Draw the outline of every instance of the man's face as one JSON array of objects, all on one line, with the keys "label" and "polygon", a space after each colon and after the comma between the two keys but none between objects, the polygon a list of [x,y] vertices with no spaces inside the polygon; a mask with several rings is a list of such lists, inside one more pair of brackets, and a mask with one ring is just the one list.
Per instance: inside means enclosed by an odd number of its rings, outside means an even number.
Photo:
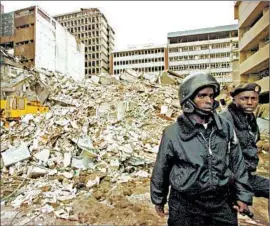
[{"label": "man's face", "polygon": [[200,90],[196,95],[193,101],[195,101],[194,102],[198,108],[198,109],[210,112],[213,110],[214,98],[214,91],[212,87],[207,87],[205,88]]},{"label": "man's face", "polygon": [[259,96],[257,92],[251,91],[245,91],[240,93],[234,97],[234,102],[236,105],[237,106],[241,108],[245,113],[249,114],[253,113],[253,112],[256,108],[258,104],[259,98]]}]

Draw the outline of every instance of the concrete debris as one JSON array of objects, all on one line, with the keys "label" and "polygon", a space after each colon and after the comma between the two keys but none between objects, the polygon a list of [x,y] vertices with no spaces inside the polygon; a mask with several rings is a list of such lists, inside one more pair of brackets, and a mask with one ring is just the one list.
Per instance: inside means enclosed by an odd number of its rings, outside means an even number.
[{"label": "concrete debris", "polygon": [[156,83],[158,79],[158,76],[154,74],[152,74],[144,73],[143,76],[144,79],[148,80],[152,83]]},{"label": "concrete debris", "polygon": [[49,171],[50,170],[46,169],[36,166],[30,166],[28,170],[28,173],[27,174],[29,178],[35,178],[43,176],[49,173]]},{"label": "concrete debris", "polygon": [[69,166],[70,166],[71,162],[71,160],[72,156],[70,152],[66,152],[65,154],[64,152],[64,157],[63,161],[64,167],[65,168]]},{"label": "concrete debris", "polygon": [[95,75],[91,76],[90,80],[91,79],[95,84],[98,84],[100,80],[99,76],[93,76]]},{"label": "concrete debris", "polygon": [[46,149],[42,151],[41,151],[34,155],[35,158],[46,163],[48,161],[50,153],[50,150]]},{"label": "concrete debris", "polygon": [[172,85],[177,83],[176,79],[172,78],[174,77],[170,75],[166,72],[162,72],[160,77],[159,78],[159,83],[162,84],[167,84]]},{"label": "concrete debris", "polygon": [[[157,76],[151,75],[145,75],[145,79],[134,71],[128,70],[120,76],[121,80],[113,76],[104,74],[99,77],[93,77],[82,82],[76,82],[71,78],[60,74],[33,70],[26,75],[29,88],[38,83],[50,91],[45,103],[51,109],[47,114],[27,115],[22,118],[21,123],[11,123],[9,128],[2,131],[1,140],[5,148],[2,152],[5,167],[9,167],[10,170],[5,171],[3,176],[7,178],[11,175],[15,175],[19,173],[24,177],[28,178],[27,183],[23,188],[31,185],[32,190],[39,189],[39,183],[44,180],[51,187],[49,191],[43,192],[39,198],[40,202],[48,205],[43,211],[52,212],[58,217],[68,219],[70,216],[68,212],[55,208],[60,202],[65,205],[77,195],[77,191],[69,194],[60,195],[61,191],[59,187],[64,186],[64,181],[75,182],[80,178],[83,172],[97,172],[105,174],[114,183],[126,182],[138,178],[150,177],[149,167],[151,168],[155,160],[156,153],[162,131],[171,122],[165,118],[160,117],[160,110],[165,106],[167,110],[161,113],[166,114],[171,110],[170,117],[176,117],[180,107],[172,105],[177,101],[177,86],[169,86],[153,83]],[[91,189],[97,187],[102,179],[98,176],[84,181],[84,188]],[[14,205],[19,206],[23,203],[32,203],[25,190],[24,195],[15,201]],[[28,144],[15,153],[20,153],[11,155],[16,159],[10,160],[10,147],[18,146],[23,142]],[[16,163],[24,164],[19,169],[10,165]],[[57,178],[61,178],[60,182]]]},{"label": "concrete debris", "polygon": [[[102,196],[97,192],[93,197],[93,191],[100,188],[103,182],[109,183],[113,186],[140,178],[149,178],[155,161],[163,129],[174,121],[179,114],[178,87],[174,78],[164,74],[160,76],[149,74],[142,75],[132,70],[127,70],[120,75],[120,79],[113,75],[103,74],[99,77],[94,76],[82,82],[76,82],[71,78],[60,74],[39,70],[25,70],[19,73],[24,75],[22,80],[32,91],[42,93],[41,88],[37,89],[33,87],[44,87],[48,92],[43,99],[44,103],[51,108],[46,114],[28,115],[24,116],[20,122],[10,123],[9,128],[1,130],[1,153],[3,161],[2,172],[2,181],[15,182],[15,176],[20,176],[26,182],[13,197],[13,201],[6,201],[4,205],[10,205],[14,207],[19,207],[25,205],[39,204],[41,212],[54,213],[57,218],[77,220],[69,204],[79,195],[87,191],[89,195],[98,200]],[[18,69],[13,69],[12,76],[5,74],[6,80],[16,74]],[[7,196],[12,192],[5,191],[5,183],[1,188]],[[33,95],[39,98],[37,93]]]},{"label": "concrete debris", "polygon": [[81,157],[74,157],[72,158],[71,167],[74,168],[81,169],[86,170],[84,169],[89,169],[93,168],[94,163],[89,158]]},{"label": "concrete debris", "polygon": [[24,143],[18,147],[12,148],[9,149],[4,152],[1,153],[3,160],[5,166],[7,167],[20,161],[22,161],[30,158],[31,156],[29,152],[29,150],[26,144]]},{"label": "concrete debris", "polygon": [[89,180],[86,185],[87,188],[92,188],[94,186],[99,184],[100,182],[100,177],[96,176],[97,177],[93,180]]}]

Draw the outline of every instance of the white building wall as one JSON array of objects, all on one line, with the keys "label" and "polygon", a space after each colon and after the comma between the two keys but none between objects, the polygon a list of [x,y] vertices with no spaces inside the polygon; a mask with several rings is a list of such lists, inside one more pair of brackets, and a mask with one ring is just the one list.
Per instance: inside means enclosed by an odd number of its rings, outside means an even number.
[{"label": "white building wall", "polygon": [[35,42],[35,67],[39,68],[43,68],[48,70],[51,71],[55,71],[55,64],[56,46],[55,33],[55,29],[52,24],[51,24],[45,19],[37,13],[36,16],[36,27]]},{"label": "white building wall", "polygon": [[[35,67],[40,68],[46,69],[50,71],[56,71],[67,75],[78,81],[85,79],[84,72],[84,43],[77,44],[75,37],[68,32],[66,28],[62,27],[58,22],[51,18],[50,17],[50,22],[44,18],[37,12],[36,15],[36,20],[35,49],[36,47],[35,56]],[[53,22],[56,22],[54,27]]]},{"label": "white building wall", "polygon": [[63,37],[67,36],[66,35],[66,31],[61,25],[57,23],[56,26],[56,63],[57,71],[61,72],[62,73],[66,74],[67,70],[66,57],[66,42],[63,42]]}]

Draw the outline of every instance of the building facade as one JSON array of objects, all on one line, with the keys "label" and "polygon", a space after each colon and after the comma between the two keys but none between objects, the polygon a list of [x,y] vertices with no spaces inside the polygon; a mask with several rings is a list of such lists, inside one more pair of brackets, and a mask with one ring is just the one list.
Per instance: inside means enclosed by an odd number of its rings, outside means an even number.
[{"label": "building facade", "polygon": [[0,2],[0,13],[3,14],[4,12],[4,4],[3,6]]},{"label": "building facade", "polygon": [[103,72],[108,73],[110,65],[110,55],[114,47],[114,36],[115,32],[109,24],[106,18],[103,13],[101,13],[99,9],[95,8],[91,8],[87,9],[82,9],[79,11],[73,12],[66,14],[58,15],[54,17],[61,25],[67,28],[69,32],[73,34],[82,41],[85,45],[85,76],[89,77],[92,75],[97,75]]},{"label": "building facade", "polygon": [[54,19],[47,14],[44,10],[36,6],[26,8],[9,13],[1,14],[1,36],[0,45],[13,51],[14,55],[23,57],[22,63],[27,67],[31,68],[33,67],[43,69],[54,72],[59,72],[72,77],[77,80],[82,80],[84,77],[84,45],[72,35]]},{"label": "building facade", "polygon": [[168,33],[167,40],[168,38],[168,47],[169,69],[181,75],[185,76],[194,71],[204,71],[209,73],[216,77],[218,81],[222,84],[232,83],[233,79],[237,77],[237,70],[233,72],[233,68],[237,68],[239,55],[238,50],[238,25],[227,25],[223,26],[191,30]]},{"label": "building facade", "polygon": [[116,75],[122,73],[126,69],[133,69],[139,73],[143,72],[148,73],[157,74],[161,71],[168,69],[168,52],[166,46],[149,46],[135,46],[125,50],[115,51],[113,52],[111,60],[112,62],[112,70],[109,72]]},{"label": "building facade", "polygon": [[234,7],[234,18],[238,19],[239,27],[239,47],[240,57],[239,61],[240,65],[240,78],[242,82],[247,82],[256,81],[264,77],[269,76],[269,1],[236,1]]}]

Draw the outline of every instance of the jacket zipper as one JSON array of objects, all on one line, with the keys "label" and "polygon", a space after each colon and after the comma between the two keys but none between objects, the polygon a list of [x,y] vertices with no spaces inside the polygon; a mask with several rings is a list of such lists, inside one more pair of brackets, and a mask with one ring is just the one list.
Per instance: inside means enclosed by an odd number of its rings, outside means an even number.
[{"label": "jacket zipper", "polygon": [[[214,131],[215,130],[212,130],[209,137],[208,146],[208,150],[210,157],[209,166],[210,164],[209,168],[210,174],[210,185],[212,188],[213,184],[212,177],[213,177],[212,172],[212,155],[213,153],[211,149],[211,137]],[[207,142],[207,141],[201,132],[200,133],[201,135],[206,142]]]},{"label": "jacket zipper", "polygon": [[[212,156],[213,153],[211,149],[211,143],[210,145],[211,139],[211,137],[214,131],[212,130],[209,137],[208,147],[208,151],[211,156]],[[201,132],[200,133],[201,135],[206,142],[207,142],[207,141]]]}]

